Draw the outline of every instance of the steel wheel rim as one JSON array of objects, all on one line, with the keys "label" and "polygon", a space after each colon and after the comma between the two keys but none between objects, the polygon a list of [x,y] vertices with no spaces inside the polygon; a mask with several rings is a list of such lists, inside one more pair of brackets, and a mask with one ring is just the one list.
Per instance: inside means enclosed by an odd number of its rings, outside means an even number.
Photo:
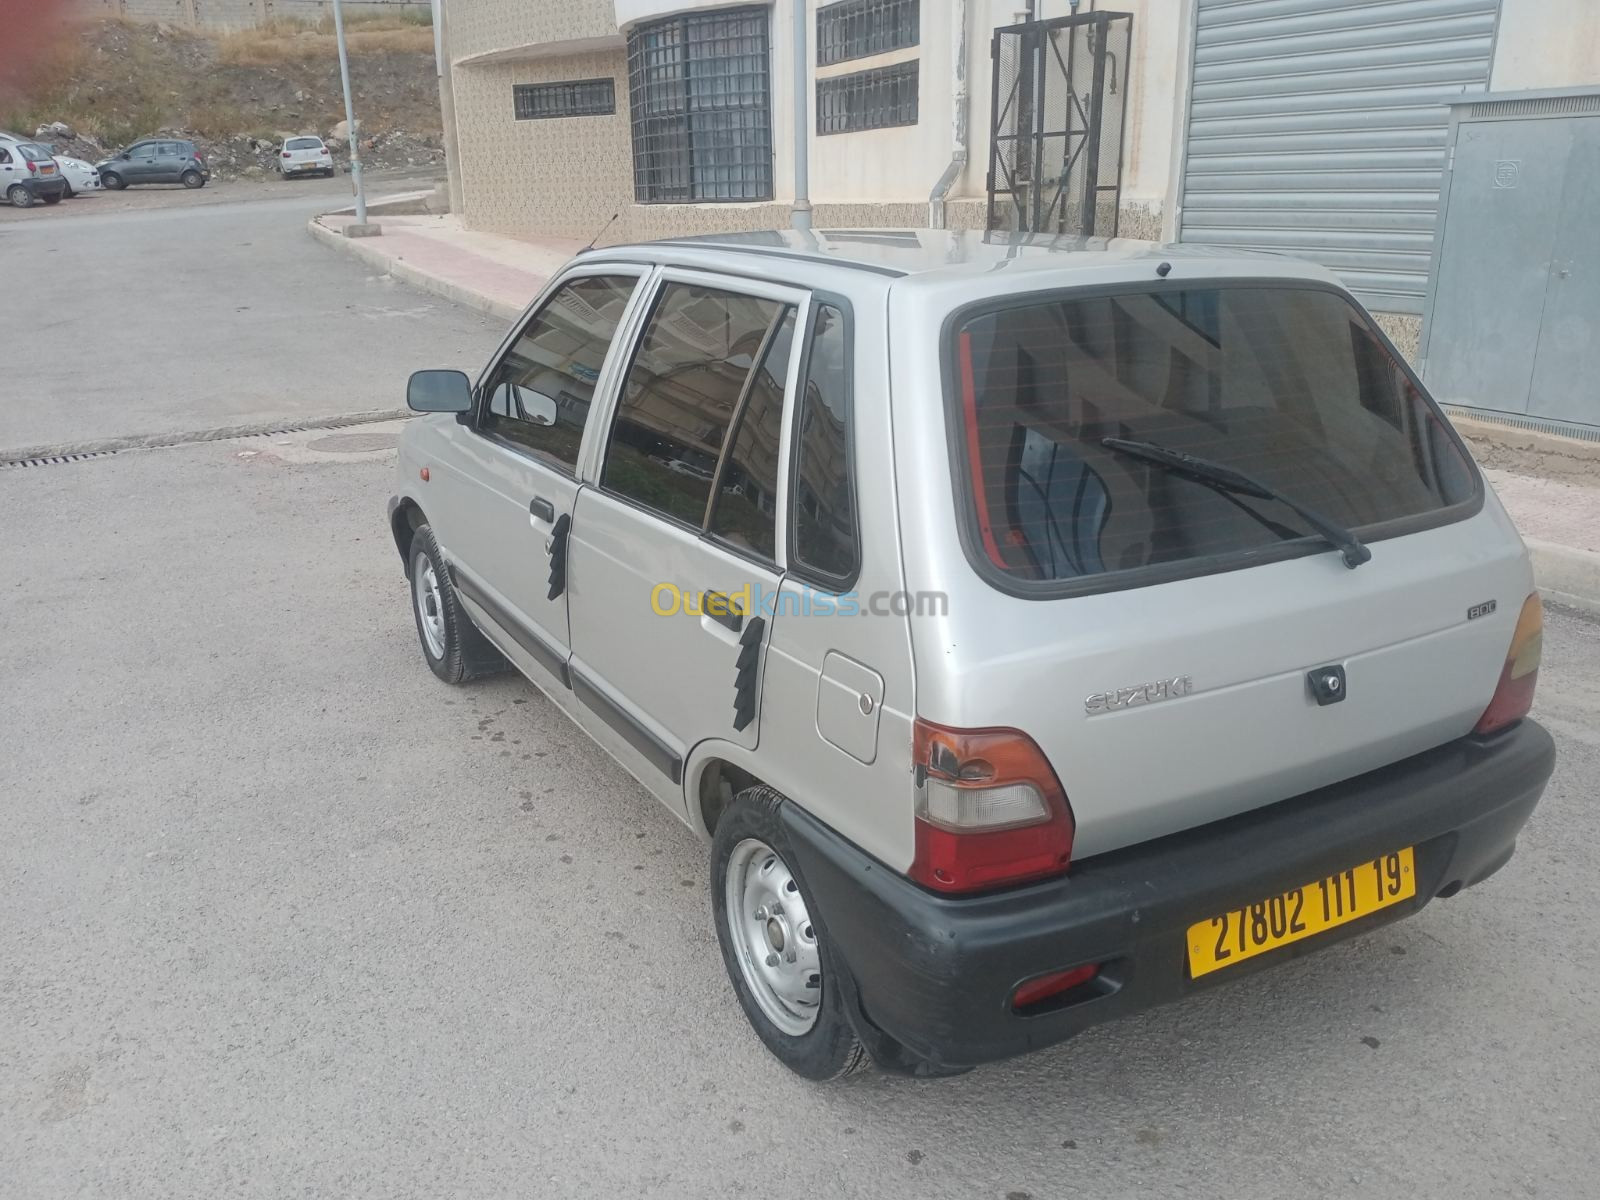
[{"label": "steel wheel rim", "polygon": [[426,557],[421,557],[414,581],[414,600],[421,630],[426,647],[433,658],[443,660],[445,653],[445,634],[442,593],[433,565]]},{"label": "steel wheel rim", "polygon": [[723,900],[729,932],[744,982],[766,1017],[785,1034],[801,1037],[816,1024],[822,995],[822,969],[814,927],[798,884],[783,858],[759,839],[744,839],[734,848],[728,863]]}]

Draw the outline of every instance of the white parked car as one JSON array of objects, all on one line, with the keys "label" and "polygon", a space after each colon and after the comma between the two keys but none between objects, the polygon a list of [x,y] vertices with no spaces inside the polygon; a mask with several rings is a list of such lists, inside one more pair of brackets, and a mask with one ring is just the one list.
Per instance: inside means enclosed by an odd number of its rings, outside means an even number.
[{"label": "white parked car", "polygon": [[67,197],[69,198],[86,193],[102,191],[103,187],[98,170],[92,164],[75,158],[55,155],[54,159],[67,183]]},{"label": "white parked car", "polygon": [[287,139],[279,151],[278,168],[281,178],[286,179],[296,176],[321,174],[331,178],[335,172],[335,167],[329,150],[320,137],[307,135]]},{"label": "white parked car", "polygon": [[[1541,613],[1526,548],[1459,438],[1410,367],[1334,275],[1288,258],[1117,243],[1101,249],[933,230],[869,237],[806,231],[622,246],[583,254],[557,274],[476,380],[444,370],[413,375],[399,464],[390,515],[427,667],[448,683],[515,666],[709,845],[710,903],[729,978],[750,1023],[779,1060],[810,1079],[834,1078],[871,1059],[892,1069],[938,1075],[1038,1048],[1382,926],[1484,881],[1507,862],[1554,766],[1552,738],[1528,716],[1539,666]],[[1468,920],[1429,922],[1446,958],[1483,959]],[[1290,975],[1308,1025],[1339,977]]]}]

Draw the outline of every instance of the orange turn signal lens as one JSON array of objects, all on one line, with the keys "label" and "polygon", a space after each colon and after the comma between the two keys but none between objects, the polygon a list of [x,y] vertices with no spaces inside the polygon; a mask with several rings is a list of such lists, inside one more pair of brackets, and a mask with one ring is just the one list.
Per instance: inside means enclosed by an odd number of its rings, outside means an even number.
[{"label": "orange turn signal lens", "polygon": [[1481,735],[1491,733],[1507,727],[1524,717],[1531,710],[1542,653],[1542,607],[1539,595],[1535,592],[1526,599],[1519,616],[1494,696],[1472,732]]}]

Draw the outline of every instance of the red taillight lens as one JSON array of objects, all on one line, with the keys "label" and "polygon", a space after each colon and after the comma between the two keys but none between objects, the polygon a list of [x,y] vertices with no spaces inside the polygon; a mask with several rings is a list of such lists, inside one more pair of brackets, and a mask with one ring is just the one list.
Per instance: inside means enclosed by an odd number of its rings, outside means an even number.
[{"label": "red taillight lens", "polygon": [[28,160],[27,164],[28,170],[30,174],[38,174],[38,166],[33,162]]},{"label": "red taillight lens", "polygon": [[287,159],[292,157],[291,152],[285,151],[281,153],[281,157]]},{"label": "red taillight lens", "polygon": [[1018,987],[1012,997],[1012,1008],[1022,1010],[1068,992],[1092,980],[1100,972],[1100,964],[1090,963],[1069,970],[1053,972],[1028,981]]},{"label": "red taillight lens", "polygon": [[1067,798],[1045,755],[1027,735],[1010,728],[954,729],[919,719],[914,724],[913,756],[918,778],[912,878],[927,888],[948,893],[968,892],[1040,879],[1064,873],[1070,861],[1075,826]]},{"label": "red taillight lens", "polygon": [[1472,732],[1480,735],[1494,732],[1515,723],[1529,712],[1532,705],[1542,653],[1542,607],[1539,595],[1535,593],[1527,598],[1520,613],[1509,650],[1494,696]]}]

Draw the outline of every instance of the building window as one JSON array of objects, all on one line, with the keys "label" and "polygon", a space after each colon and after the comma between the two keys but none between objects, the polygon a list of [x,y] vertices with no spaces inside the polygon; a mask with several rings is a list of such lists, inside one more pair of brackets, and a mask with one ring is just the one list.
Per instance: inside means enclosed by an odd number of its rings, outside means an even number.
[{"label": "building window", "polygon": [[640,25],[630,32],[628,40],[636,201],[643,203],[770,200],[773,196],[768,11],[763,6],[680,16]]},{"label": "building window", "polygon": [[513,85],[515,119],[520,120],[605,115],[615,113],[614,80],[607,78],[531,85],[525,84]]},{"label": "building window", "polygon": [[912,62],[819,80],[817,86],[817,132],[822,135],[918,124],[919,63]]},{"label": "building window", "polygon": [[817,16],[817,65],[824,66],[918,45],[920,32],[920,0],[846,0],[819,9]]}]

